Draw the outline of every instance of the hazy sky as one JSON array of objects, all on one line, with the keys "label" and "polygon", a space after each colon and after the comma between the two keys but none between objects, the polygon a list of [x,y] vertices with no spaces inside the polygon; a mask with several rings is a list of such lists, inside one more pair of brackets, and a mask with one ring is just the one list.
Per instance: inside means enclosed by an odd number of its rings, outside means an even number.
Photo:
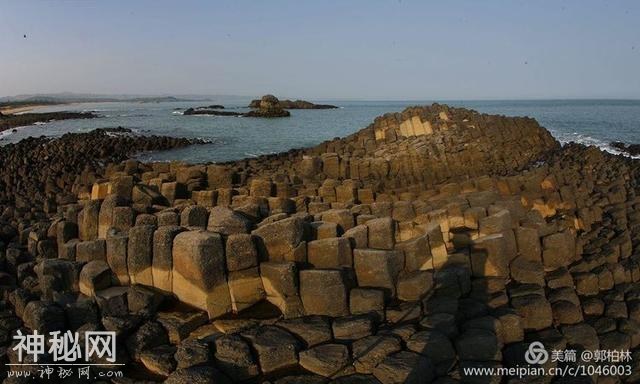
[{"label": "hazy sky", "polygon": [[0,1],[0,96],[29,93],[66,91],[94,93],[259,95],[269,92],[280,96],[305,98],[412,99],[560,98],[587,97],[640,98],[640,2],[636,1],[371,1],[112,1]]}]

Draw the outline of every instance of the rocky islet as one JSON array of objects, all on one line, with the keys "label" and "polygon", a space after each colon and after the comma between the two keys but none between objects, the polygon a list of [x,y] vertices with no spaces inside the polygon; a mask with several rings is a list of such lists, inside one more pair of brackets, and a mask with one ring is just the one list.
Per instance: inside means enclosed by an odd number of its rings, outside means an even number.
[{"label": "rocky islet", "polygon": [[[632,375],[620,377],[618,383],[639,381],[640,307],[640,196],[640,162],[577,144],[561,145],[533,119],[480,114],[474,111],[435,104],[377,117],[371,125],[349,136],[304,149],[221,164],[147,163],[124,159],[136,151],[190,144],[177,138],[127,139],[102,132],[56,139],[32,139],[3,148],[1,236],[2,334],[5,361],[15,362],[11,336],[17,330],[105,329],[118,331],[119,361],[145,368],[148,377],[167,378],[167,382],[284,382],[345,383],[503,382],[501,377],[465,377],[464,367],[521,366],[530,341],[539,341],[550,349],[632,350]],[[256,309],[266,304],[277,316],[260,314]],[[60,161],[70,167],[54,168]]]}]

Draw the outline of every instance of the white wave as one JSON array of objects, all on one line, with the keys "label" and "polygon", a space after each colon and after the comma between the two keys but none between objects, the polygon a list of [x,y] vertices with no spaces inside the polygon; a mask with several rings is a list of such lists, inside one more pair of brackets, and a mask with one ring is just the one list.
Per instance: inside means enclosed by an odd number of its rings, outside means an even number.
[{"label": "white wave", "polygon": [[172,111],[172,114],[177,115],[183,115],[183,112],[181,111]]},{"label": "white wave", "polygon": [[589,146],[594,146],[602,150],[615,155],[623,155],[632,158],[636,159],[640,159],[640,156],[634,156],[627,153],[619,150],[611,146],[609,142],[584,134],[580,134],[576,132],[572,134],[565,134],[554,132],[553,134],[562,145],[566,144],[570,142],[573,142]]}]

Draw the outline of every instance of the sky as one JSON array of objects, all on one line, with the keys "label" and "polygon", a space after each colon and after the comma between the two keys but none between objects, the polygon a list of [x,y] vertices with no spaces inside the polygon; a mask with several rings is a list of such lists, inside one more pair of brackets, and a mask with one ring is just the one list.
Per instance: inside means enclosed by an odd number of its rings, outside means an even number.
[{"label": "sky", "polygon": [[103,94],[183,95],[188,94],[258,96],[269,92],[282,97],[316,99],[423,100],[436,99],[640,98],[640,1],[543,1],[515,0],[489,1],[354,1],[240,1],[72,1],[0,0],[0,96],[40,93],[73,92]]}]

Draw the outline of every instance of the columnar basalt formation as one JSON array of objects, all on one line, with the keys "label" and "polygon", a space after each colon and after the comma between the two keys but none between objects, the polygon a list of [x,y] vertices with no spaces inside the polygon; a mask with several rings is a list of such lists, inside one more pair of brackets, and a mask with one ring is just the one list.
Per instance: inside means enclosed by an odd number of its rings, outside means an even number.
[{"label": "columnar basalt formation", "polygon": [[[640,267],[639,162],[573,143],[562,147],[532,119],[484,115],[467,110],[434,105],[383,116],[358,133],[307,149],[224,164],[144,163],[133,161],[110,163],[90,188],[72,187],[77,202],[61,204],[47,220],[23,221],[4,245],[2,284],[8,300],[2,330],[7,336],[23,322],[27,328],[111,329],[121,334],[123,362],[131,361],[175,383],[207,377],[216,381],[346,383],[502,382],[500,377],[465,376],[464,367],[525,366],[524,353],[532,341],[541,341],[547,349],[632,350],[632,374],[610,382],[640,381]],[[189,305],[190,309],[168,305],[175,299]],[[6,209],[2,220],[16,220],[12,211]]]}]

